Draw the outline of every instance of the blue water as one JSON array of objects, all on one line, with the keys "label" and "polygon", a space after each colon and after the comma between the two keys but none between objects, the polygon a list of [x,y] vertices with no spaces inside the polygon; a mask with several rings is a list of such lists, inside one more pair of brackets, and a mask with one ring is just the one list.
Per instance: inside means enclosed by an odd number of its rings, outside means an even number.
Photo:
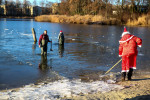
[{"label": "blue water", "polygon": [[[118,48],[119,44],[118,42],[121,37],[120,37],[123,30],[123,26],[111,26],[89,25],[65,24],[52,23],[44,22],[36,22],[32,19],[0,19],[0,53],[1,51],[0,58],[0,89],[13,88],[18,87],[32,83],[36,83],[44,81],[53,81],[59,79],[59,77],[52,73],[54,72],[59,75],[70,79],[79,78],[85,74],[92,74],[97,73],[102,74],[115,64],[120,58],[118,56]],[[150,29],[147,27],[127,27],[127,29],[133,34],[143,39],[143,47],[139,51],[137,66],[139,70],[150,71],[150,48],[149,44],[150,42],[149,35]],[[38,43],[34,44],[32,34],[31,28],[35,28],[37,39],[39,39],[39,36],[44,32],[42,31],[47,30],[50,38],[53,42],[53,51],[50,51],[50,42],[48,45],[48,52],[47,59],[42,58],[40,54],[40,48],[38,47]],[[58,40],[57,38],[60,30],[64,31],[65,37],[65,43],[64,48],[59,46],[58,45]],[[121,63],[111,71],[116,72],[121,71]],[[43,66],[42,68],[39,68],[39,64]]]}]

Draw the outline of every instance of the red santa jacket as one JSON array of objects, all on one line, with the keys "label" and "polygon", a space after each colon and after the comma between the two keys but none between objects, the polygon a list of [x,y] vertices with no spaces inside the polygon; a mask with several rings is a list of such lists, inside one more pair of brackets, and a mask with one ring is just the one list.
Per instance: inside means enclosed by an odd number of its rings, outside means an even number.
[{"label": "red santa jacket", "polygon": [[49,37],[50,36],[46,35],[44,33],[40,36],[38,44],[40,45],[42,39],[47,40],[49,42],[50,42]]},{"label": "red santa jacket", "polygon": [[141,47],[142,43],[142,39],[139,38],[135,36],[130,34],[127,34],[123,36],[119,42],[120,43],[119,48],[119,56],[128,56],[134,54],[136,54],[137,56],[138,51],[137,50],[137,46]]}]

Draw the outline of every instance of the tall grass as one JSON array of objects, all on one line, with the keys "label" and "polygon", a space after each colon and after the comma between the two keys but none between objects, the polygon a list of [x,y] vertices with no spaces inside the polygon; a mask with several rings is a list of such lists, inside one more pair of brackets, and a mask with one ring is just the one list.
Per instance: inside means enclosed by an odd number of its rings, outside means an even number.
[{"label": "tall grass", "polygon": [[116,23],[120,22],[115,19],[110,18],[109,20],[100,15],[95,15],[97,16],[91,15],[86,15],[82,16],[78,15],[71,16],[63,15],[43,15],[35,17],[36,22],[37,21],[43,22],[47,22],[62,23],[67,23],[82,24],[94,24],[92,23],[99,24],[118,24]]},{"label": "tall grass", "polygon": [[130,20],[130,18],[127,22],[127,25],[136,26],[140,25],[143,26],[149,26],[150,24],[150,16],[148,15],[144,15],[140,16],[138,19]]}]

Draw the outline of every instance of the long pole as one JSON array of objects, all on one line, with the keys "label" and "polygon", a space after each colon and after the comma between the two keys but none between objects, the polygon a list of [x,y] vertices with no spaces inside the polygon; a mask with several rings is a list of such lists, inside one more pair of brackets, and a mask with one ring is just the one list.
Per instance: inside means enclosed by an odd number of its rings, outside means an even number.
[{"label": "long pole", "polygon": [[116,65],[122,61],[122,59],[120,59],[117,63],[108,70],[105,74],[106,74],[112,70]]}]

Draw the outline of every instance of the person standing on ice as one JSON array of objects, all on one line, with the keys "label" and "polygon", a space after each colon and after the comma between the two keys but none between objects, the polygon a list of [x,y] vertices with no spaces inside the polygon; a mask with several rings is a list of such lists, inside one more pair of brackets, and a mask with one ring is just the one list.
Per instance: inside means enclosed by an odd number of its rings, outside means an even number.
[{"label": "person standing on ice", "polygon": [[122,37],[120,41],[119,42],[120,46],[119,44],[119,57],[122,57],[122,81],[124,81],[126,77],[126,74],[129,81],[130,80],[131,80],[133,69],[136,69],[136,60],[138,52],[137,50],[137,46],[140,47],[141,47],[142,43],[142,39],[133,35],[131,35],[127,30],[125,26],[124,28],[124,32],[122,33]]},{"label": "person standing on ice", "polygon": [[64,39],[65,41],[64,36],[64,35],[62,31],[62,29],[59,34],[58,39],[59,45],[64,45]]},{"label": "person standing on ice", "polygon": [[39,44],[38,42],[40,49],[41,47],[41,55],[47,55],[47,46],[48,42],[53,42],[49,40],[49,36],[47,35],[47,31],[46,29],[42,35],[41,35],[39,39]]}]

